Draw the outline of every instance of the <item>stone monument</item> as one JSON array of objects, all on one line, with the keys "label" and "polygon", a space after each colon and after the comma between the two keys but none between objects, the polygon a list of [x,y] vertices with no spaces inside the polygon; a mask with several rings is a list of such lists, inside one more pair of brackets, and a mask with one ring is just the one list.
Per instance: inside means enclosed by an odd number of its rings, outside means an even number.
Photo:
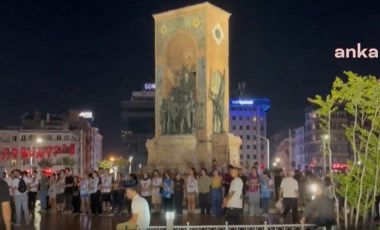
[{"label": "stone monument", "polygon": [[240,156],[239,151],[241,143],[241,139],[229,133],[229,50],[228,25],[230,14],[206,2],[154,15],[155,25],[155,138],[148,141],[146,145],[148,150],[148,168],[169,169],[182,172],[190,167],[210,167],[214,158],[221,165],[233,164],[240,165]]}]

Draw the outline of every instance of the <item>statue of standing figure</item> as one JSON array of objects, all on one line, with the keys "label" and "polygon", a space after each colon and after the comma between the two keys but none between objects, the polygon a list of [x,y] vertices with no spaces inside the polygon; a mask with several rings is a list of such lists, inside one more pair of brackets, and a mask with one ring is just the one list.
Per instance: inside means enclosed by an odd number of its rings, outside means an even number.
[{"label": "statue of standing figure", "polygon": [[180,134],[186,134],[191,133],[192,129],[191,128],[191,103],[189,99],[188,95],[185,94],[183,98],[183,101],[180,106],[180,111],[179,115],[180,119]]},{"label": "statue of standing figure", "polygon": [[225,133],[224,126],[224,86],[225,88],[224,82],[225,78],[224,74],[222,75],[218,70],[217,73],[219,76],[221,81],[220,82],[218,92],[210,92],[210,97],[213,103],[213,131],[215,133]]},{"label": "statue of standing figure", "polygon": [[172,97],[171,95],[170,100],[167,104],[168,117],[166,126],[167,126],[166,130],[168,134],[177,132],[176,127],[176,122],[178,111],[178,105],[173,96]]},{"label": "statue of standing figure", "polygon": [[161,132],[162,134],[166,134],[168,133],[167,130],[168,115],[167,106],[167,99],[163,99],[162,102],[160,110],[160,116]]},{"label": "statue of standing figure", "polygon": [[191,90],[189,93],[190,112],[191,114],[191,129],[192,131],[195,127],[196,111],[196,106],[194,98],[193,93]]}]

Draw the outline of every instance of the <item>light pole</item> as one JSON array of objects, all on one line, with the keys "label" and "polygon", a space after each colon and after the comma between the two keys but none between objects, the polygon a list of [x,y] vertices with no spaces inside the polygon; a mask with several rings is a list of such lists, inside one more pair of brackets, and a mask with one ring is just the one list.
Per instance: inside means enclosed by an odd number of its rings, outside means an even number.
[{"label": "light pole", "polygon": [[269,139],[260,135],[257,135],[258,137],[266,141],[267,149],[266,147],[267,153],[267,163],[266,161],[267,165],[267,169],[269,169],[270,165],[270,143]]},{"label": "light pole", "polygon": [[131,155],[129,158],[129,174],[131,174],[132,169],[131,165],[132,166],[133,157]]},{"label": "light pole", "polygon": [[[39,144],[43,142],[43,139],[41,138],[37,138],[36,140],[36,144]],[[33,154],[30,158],[30,165],[32,168],[33,164]],[[33,145],[31,145],[31,153],[33,150]]]}]

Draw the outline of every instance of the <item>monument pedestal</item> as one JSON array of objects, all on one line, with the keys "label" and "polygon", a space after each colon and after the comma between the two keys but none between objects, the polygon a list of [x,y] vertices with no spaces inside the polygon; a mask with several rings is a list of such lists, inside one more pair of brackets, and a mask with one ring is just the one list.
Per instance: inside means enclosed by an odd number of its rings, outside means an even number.
[{"label": "monument pedestal", "polygon": [[161,171],[168,170],[182,173],[187,172],[190,167],[193,167],[198,170],[203,167],[210,169],[214,158],[220,165],[226,166],[229,164],[236,165],[240,165],[240,158],[239,151],[241,143],[241,138],[229,133],[225,133],[223,134],[212,134],[212,141],[197,141],[196,137],[192,135],[163,135],[147,141],[148,157],[148,163],[146,170],[151,171],[155,168]]},{"label": "monument pedestal", "polygon": [[163,135],[147,141],[146,146],[148,150],[148,161],[147,170],[157,169],[161,171],[166,170],[170,170],[184,172],[190,167],[197,167],[198,162],[197,155],[197,141],[194,135]]}]

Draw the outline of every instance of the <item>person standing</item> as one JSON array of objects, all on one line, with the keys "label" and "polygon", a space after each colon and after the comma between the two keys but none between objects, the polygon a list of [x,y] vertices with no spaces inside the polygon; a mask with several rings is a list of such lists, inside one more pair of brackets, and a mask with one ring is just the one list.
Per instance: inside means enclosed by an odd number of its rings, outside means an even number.
[{"label": "person standing", "polygon": [[230,171],[232,180],[229,189],[227,196],[224,198],[222,207],[227,209],[226,210],[226,221],[231,225],[239,225],[240,223],[240,217],[242,213],[243,205],[242,193],[243,189],[243,183],[241,179],[238,175],[238,168],[232,167]]},{"label": "person standing", "polygon": [[180,173],[177,173],[175,178],[174,181],[174,192],[173,196],[174,202],[174,207],[177,215],[182,215],[183,213],[183,208],[184,190],[184,179],[182,178]]},{"label": "person standing", "polygon": [[100,200],[98,190],[99,185],[100,181],[100,177],[99,179],[98,174],[95,170],[93,173],[89,175],[90,179],[89,185],[90,201],[90,206],[92,215],[101,214],[99,211],[100,211]]},{"label": "person standing", "polygon": [[293,217],[293,222],[294,224],[298,222],[298,201],[299,192],[298,183],[294,178],[294,171],[290,170],[288,173],[287,177],[282,180],[280,188],[281,189],[280,194],[280,199],[283,199],[284,210],[281,216],[282,216],[281,222],[283,222],[283,220],[287,215],[291,208]]},{"label": "person standing", "polygon": [[112,179],[112,175],[110,174],[108,169],[103,169],[103,173],[101,189],[101,197],[103,214],[106,215],[112,215],[111,210],[111,197]]},{"label": "person standing", "polygon": [[10,196],[11,215],[11,222],[14,223],[15,223],[16,219],[15,206],[13,194],[13,189],[12,185],[13,177],[13,170],[11,173],[7,175],[4,171],[3,176],[4,182],[5,180],[8,186],[8,189]]},{"label": "person standing", "polygon": [[186,188],[187,196],[188,214],[190,215],[194,214],[195,206],[195,197],[199,190],[198,185],[198,183],[196,177],[196,172],[194,168],[191,168],[187,177],[185,184],[186,184]]},{"label": "person standing", "polygon": [[41,178],[39,183],[40,185],[39,197],[40,201],[41,209],[41,213],[45,213],[47,210],[47,199],[49,184],[49,180],[47,176],[43,173],[41,173]]},{"label": "person standing", "polygon": [[147,200],[149,207],[150,208],[151,208],[152,192],[152,181],[147,172],[144,172],[143,177],[140,181],[141,189],[141,196]]},{"label": "person standing", "polygon": [[25,222],[28,226],[30,222],[30,218],[28,204],[28,197],[27,193],[29,188],[29,182],[30,184],[29,178],[22,176],[22,174],[20,170],[16,169],[15,171],[14,169],[14,178],[12,182],[13,191],[13,195],[15,203],[16,215],[16,221],[15,226],[17,226],[21,225],[22,209],[24,213]]},{"label": "person standing", "polygon": [[210,195],[211,179],[207,174],[207,170],[204,168],[202,168],[200,172],[200,175],[198,179],[199,191],[199,202],[201,210],[201,215],[206,215],[204,214],[210,215]]},{"label": "person standing", "polygon": [[28,204],[29,210],[32,215],[34,215],[35,206],[38,192],[39,182],[38,178],[37,177],[37,171],[35,170],[33,170],[30,180],[30,184],[28,196]]},{"label": "person standing", "polygon": [[11,230],[11,218],[12,212],[10,202],[11,197],[9,191],[9,187],[6,181],[4,180],[0,180],[0,225],[0,229],[9,230]]},{"label": "person standing", "polygon": [[222,178],[220,175],[218,170],[216,168],[213,172],[213,174],[211,184],[211,212],[213,216],[220,216],[222,213],[222,208],[221,210],[223,197],[222,194]]},{"label": "person standing", "polygon": [[73,192],[72,204],[73,210],[73,214],[77,215],[78,214],[80,213],[81,198],[80,195],[80,184],[79,177],[77,176],[74,177]]},{"label": "person standing", "polygon": [[146,200],[137,194],[137,186],[131,186],[133,187],[128,187],[126,190],[127,195],[126,193],[128,199],[132,200],[132,215],[130,220],[124,223],[121,223],[116,226],[116,230],[127,230],[125,229],[132,230],[146,230],[149,228],[150,222],[150,213],[149,206]]},{"label": "person standing", "polygon": [[154,170],[153,172],[152,185],[152,198],[153,212],[156,213],[160,213],[161,205],[161,198],[160,189],[162,182],[162,176],[161,178],[158,170]]},{"label": "person standing", "polygon": [[260,191],[261,197],[262,210],[263,208],[262,216],[265,218],[267,218],[269,213],[269,204],[271,197],[271,191],[273,188],[273,184],[269,171],[264,171],[261,180],[261,187]]},{"label": "person standing", "polygon": [[162,183],[162,192],[163,210],[166,212],[171,211],[173,208],[173,190],[174,184],[173,180],[172,180],[169,172],[165,172],[164,175],[164,177]]},{"label": "person standing", "polygon": [[249,215],[252,216],[259,216],[260,214],[260,188],[259,190],[260,184],[260,177],[259,175],[256,167],[252,167],[248,179],[247,184],[249,188],[248,190],[249,208]]},{"label": "person standing", "polygon": [[229,189],[232,179],[231,174],[231,170],[234,168],[232,167],[234,166],[230,165],[229,164],[227,173],[223,176],[222,183],[224,191],[224,197],[226,197],[228,195]]},{"label": "person standing", "polygon": [[88,214],[90,210],[89,205],[90,201],[89,186],[89,178],[87,174],[84,174],[82,179],[79,184],[80,188],[80,194],[81,206],[82,214],[84,214],[84,215]]},{"label": "person standing", "polygon": [[56,202],[57,192],[56,185],[57,181],[56,174],[52,174],[52,175],[49,180],[49,185],[48,194],[49,198],[50,212],[54,212],[53,213],[57,212]]},{"label": "person standing", "polygon": [[64,197],[65,201],[65,213],[71,213],[73,210],[72,205],[73,195],[74,177],[72,176],[70,168],[65,168],[65,176],[66,174],[65,181]]}]

